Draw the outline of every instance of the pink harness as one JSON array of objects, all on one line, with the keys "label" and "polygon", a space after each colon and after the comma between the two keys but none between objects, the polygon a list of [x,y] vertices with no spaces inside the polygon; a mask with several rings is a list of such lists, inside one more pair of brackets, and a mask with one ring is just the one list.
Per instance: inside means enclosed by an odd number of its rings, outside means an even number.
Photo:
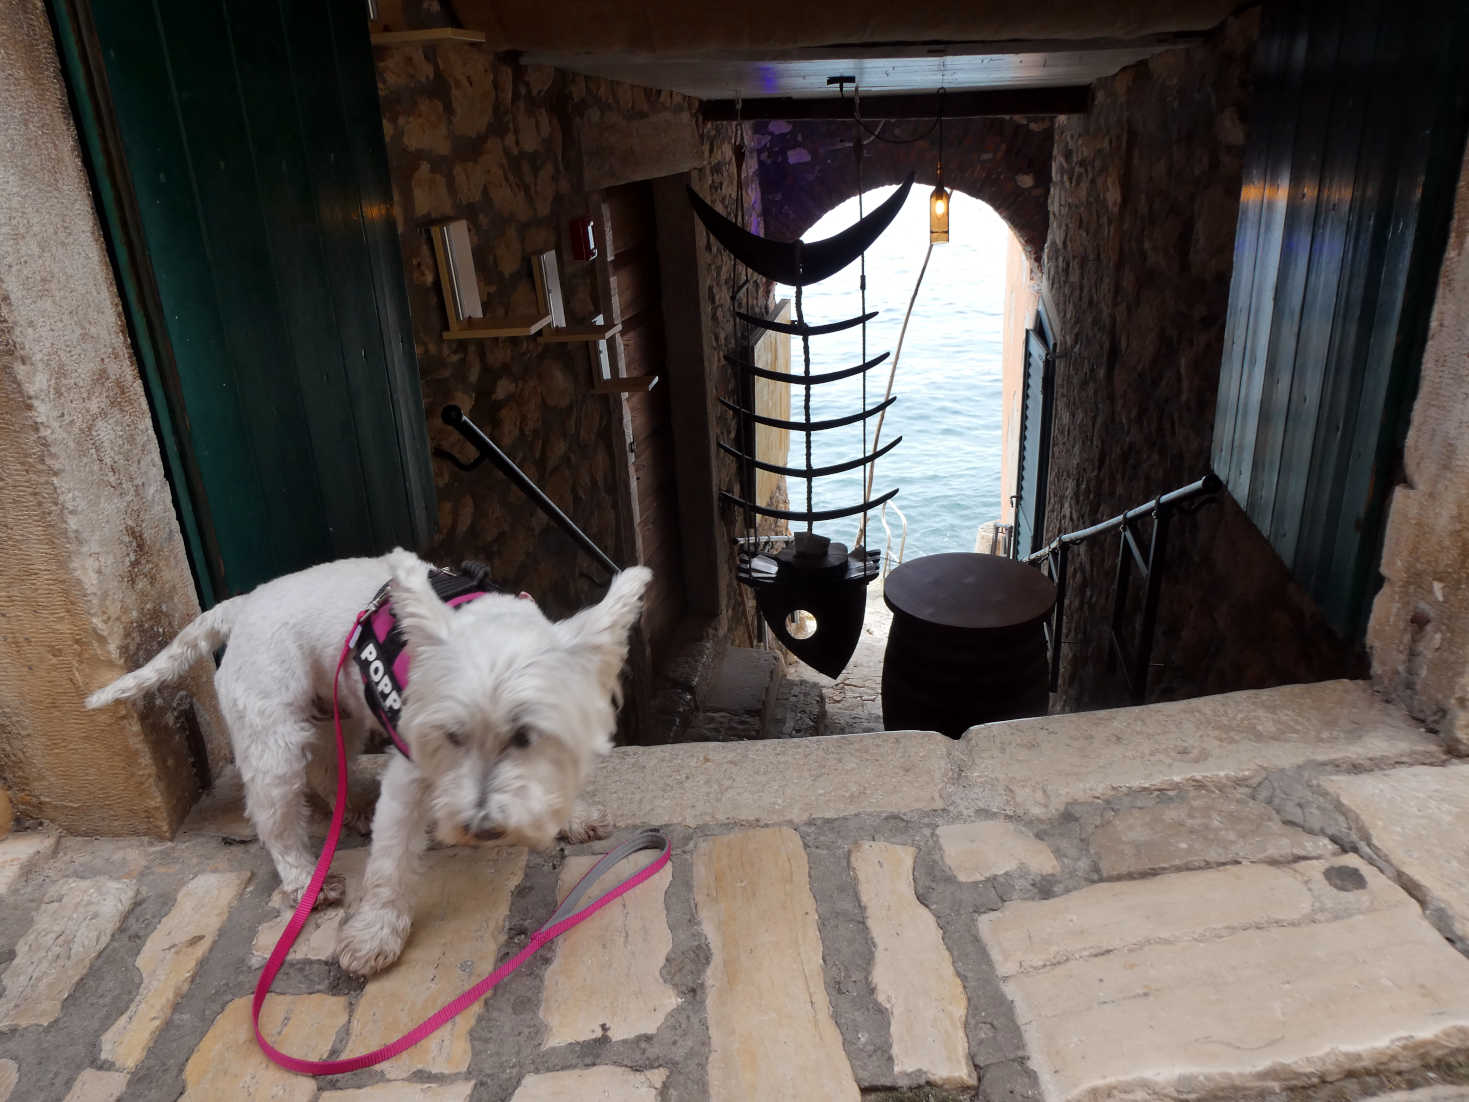
[{"label": "pink harness", "polygon": [[[253,994],[252,1015],[256,1039],[263,1052],[275,1063],[293,1072],[316,1076],[342,1074],[373,1066],[416,1045],[482,998],[544,946],[654,875],[670,862],[668,841],[655,831],[642,831],[600,859],[573,889],[548,920],[518,953],[406,1034],[371,1052],[335,1060],[312,1060],[295,1057],[276,1049],[262,1034],[259,1019],[268,991],[312,910],[332,862],[340,834],[347,797],[347,761],[341,727],[337,683],[364,620],[376,611],[376,604],[358,614],[339,657],[333,684],[333,716],[337,739],[337,791],[330,827],[311,881],[263,969]],[[590,888],[606,871],[635,852],[649,849],[659,850],[658,858],[581,909],[577,909]],[[407,750],[390,727],[390,733],[406,756]]]}]

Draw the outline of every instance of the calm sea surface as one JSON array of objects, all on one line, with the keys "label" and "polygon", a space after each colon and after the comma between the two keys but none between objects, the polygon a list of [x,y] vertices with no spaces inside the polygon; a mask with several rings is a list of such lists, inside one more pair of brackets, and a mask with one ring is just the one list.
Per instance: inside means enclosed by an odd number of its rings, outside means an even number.
[{"label": "calm sea surface", "polygon": [[[950,243],[934,245],[899,357],[893,389],[899,400],[886,411],[880,444],[902,435],[903,441],[877,464],[872,497],[899,486],[895,503],[908,518],[907,557],[973,549],[978,525],[999,517],[1001,448],[1001,326],[1008,227],[987,205],[964,195],[953,196]],[[881,312],[867,327],[867,358],[896,349],[903,318],[928,247],[928,190],[915,188],[900,214],[867,254],[867,309]],[[857,263],[803,292],[803,308],[808,324],[834,321],[861,313]],[[812,465],[820,467],[871,452],[876,417],[867,420],[867,448],[861,424],[812,433]],[[862,329],[858,328],[810,339],[812,373],[828,371],[862,362]],[[811,419],[820,420],[854,413],[863,406],[862,381],[855,377],[811,389]],[[861,502],[863,471],[855,470],[815,480],[814,507],[818,510]],[[806,234],[807,241],[829,237],[857,220],[856,198],[831,211]],[[816,530],[852,547],[861,515],[816,525]],[[868,407],[882,401],[892,357],[866,374]],[[791,434],[789,466],[804,466],[805,434]],[[863,197],[867,212],[896,189],[882,187]],[[883,533],[875,513],[870,520],[869,546],[882,547]],[[791,482],[792,509],[804,509],[804,482]],[[792,372],[803,372],[800,341],[792,338]],[[891,507],[887,512],[896,554],[900,525]],[[798,420],[804,388],[794,387],[792,418]],[[793,296],[793,288],[780,287],[777,296]]]}]

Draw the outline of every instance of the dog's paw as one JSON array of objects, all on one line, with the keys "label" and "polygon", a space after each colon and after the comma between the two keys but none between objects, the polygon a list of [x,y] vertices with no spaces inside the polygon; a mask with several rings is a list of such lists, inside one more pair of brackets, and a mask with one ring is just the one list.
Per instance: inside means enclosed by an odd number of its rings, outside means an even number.
[{"label": "dog's paw", "polygon": [[579,805],[565,828],[560,833],[559,838],[570,844],[580,844],[607,838],[612,832],[612,826],[603,809],[589,805]]},{"label": "dog's paw", "polygon": [[345,921],[340,929],[337,946],[337,958],[340,965],[346,972],[364,978],[375,974],[394,963],[402,952],[411,924],[410,916],[400,912],[383,908],[368,909],[363,907]]},{"label": "dog's paw", "polygon": [[[340,904],[346,896],[346,885],[344,877],[339,874],[329,873],[324,880],[319,893],[313,904],[313,911]],[[298,905],[305,892],[305,887],[292,894]]]}]

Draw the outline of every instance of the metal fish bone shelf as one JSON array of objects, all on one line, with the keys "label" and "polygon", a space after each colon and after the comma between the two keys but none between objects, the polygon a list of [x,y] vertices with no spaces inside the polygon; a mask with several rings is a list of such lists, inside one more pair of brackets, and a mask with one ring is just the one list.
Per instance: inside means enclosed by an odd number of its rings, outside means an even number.
[{"label": "metal fish bone shelf", "polygon": [[[719,441],[718,446],[749,471],[762,470],[806,483],[806,509],[778,509],[722,489],[719,497],[744,511],[747,518],[755,515],[806,524],[783,550],[773,555],[741,547],[737,577],[754,591],[763,619],[778,639],[800,659],[827,676],[838,677],[859,642],[866,604],[865,587],[880,574],[881,552],[834,543],[812,531],[813,523],[870,512],[895,497],[898,489],[850,505],[821,510],[813,508],[812,483],[817,478],[869,466],[901,442],[901,436],[863,456],[819,467],[811,463],[811,434],[864,421],[894,404],[895,396],[849,415],[815,421],[810,418],[810,388],[864,374],[889,358],[886,352],[850,367],[818,373],[811,372],[811,338],[858,327],[865,327],[877,311],[828,323],[808,324],[802,309],[802,288],[830,277],[858,259],[892,222],[908,195],[915,177],[911,174],[895,193],[853,226],[829,238],[812,243],[772,241],[752,233],[720,214],[689,188],[691,206],[713,238],[749,271],[796,288],[796,318],[788,323],[735,309],[737,320],[755,328],[800,338],[804,373],[772,371],[731,352],[724,357],[746,380],[763,379],[805,387],[804,417],[799,420],[772,417],[721,397],[720,402],[740,419],[746,437],[752,440],[754,424],[805,434],[806,466],[774,464],[730,443]],[[815,622],[815,632],[798,639],[787,626],[796,612],[808,613]]]}]

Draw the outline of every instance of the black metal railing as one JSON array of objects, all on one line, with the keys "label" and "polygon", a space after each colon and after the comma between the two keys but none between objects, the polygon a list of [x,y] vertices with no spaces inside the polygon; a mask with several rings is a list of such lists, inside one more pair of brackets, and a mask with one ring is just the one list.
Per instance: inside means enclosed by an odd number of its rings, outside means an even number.
[{"label": "black metal railing", "polygon": [[[1060,535],[1045,547],[1021,560],[1042,569],[1056,584],[1056,603],[1046,628],[1050,665],[1050,691],[1056,691],[1058,684],[1070,548],[1090,538],[1119,530],[1119,547],[1108,646],[1108,671],[1115,672],[1120,664],[1133,703],[1141,704],[1145,701],[1170,522],[1175,513],[1192,511],[1222,489],[1222,482],[1211,473],[1199,480],[1091,527]],[[1138,643],[1129,651],[1120,634],[1134,566],[1146,585]],[[1134,531],[1140,522],[1150,518],[1153,523],[1146,556]]]},{"label": "black metal railing", "polygon": [[615,575],[621,568],[584,532],[476,425],[467,417],[459,406],[450,404],[444,407],[441,413],[443,422],[453,428],[476,449],[476,458],[466,463],[445,449],[435,448],[433,454],[448,461],[462,471],[472,471],[488,460],[502,472],[521,493],[563,531],[586,553],[611,574]]}]

